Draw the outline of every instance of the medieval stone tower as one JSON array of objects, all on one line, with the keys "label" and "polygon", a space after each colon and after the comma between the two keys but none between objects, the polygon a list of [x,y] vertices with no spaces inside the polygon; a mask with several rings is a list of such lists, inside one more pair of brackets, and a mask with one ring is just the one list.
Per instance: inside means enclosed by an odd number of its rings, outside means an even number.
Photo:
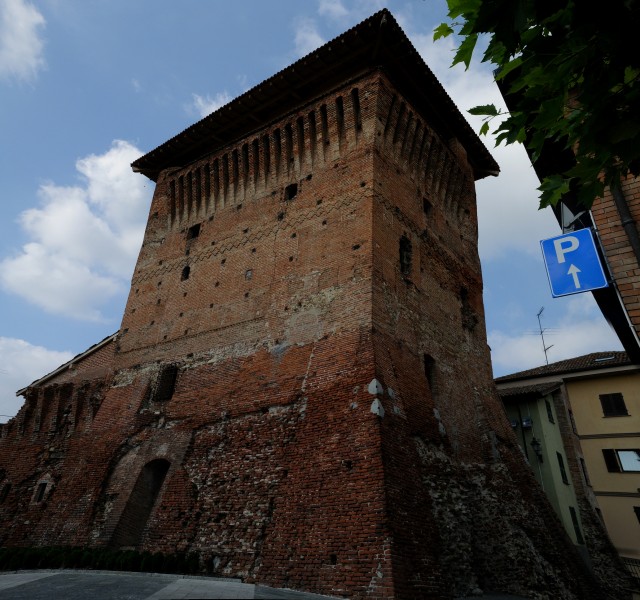
[{"label": "medieval stone tower", "polygon": [[524,463],[493,386],[483,313],[474,183],[499,169],[410,43],[386,9],[261,84],[136,161],[132,167],[157,183],[144,239],[120,331],[25,389],[25,406],[3,430],[0,445],[0,544],[112,546],[167,552],[195,552],[208,573],[352,598],[455,598],[481,588],[540,598],[601,598],[606,596],[579,559]]}]

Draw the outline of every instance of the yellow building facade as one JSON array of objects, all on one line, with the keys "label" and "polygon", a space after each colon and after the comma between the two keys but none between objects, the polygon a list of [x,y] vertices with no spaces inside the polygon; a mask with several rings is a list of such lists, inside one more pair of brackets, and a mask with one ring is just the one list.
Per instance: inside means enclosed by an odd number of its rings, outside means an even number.
[{"label": "yellow building facade", "polygon": [[[563,522],[574,543],[578,543],[570,513],[572,499],[570,486],[562,485],[562,468],[555,464],[551,455],[556,451],[566,459],[566,470],[571,473],[570,483],[575,483],[577,496],[586,499],[604,525],[610,539],[618,553],[637,580],[640,580],[640,365],[633,365],[623,351],[590,354],[498,378],[496,384],[519,441],[531,464]],[[544,468],[532,459],[531,439],[535,435],[545,452],[547,476]],[[522,420],[513,422],[523,410],[534,420],[529,431],[522,429]],[[558,419],[557,427],[550,423],[547,413],[551,406]],[[562,437],[561,450],[557,450],[558,434]],[[580,516],[585,519],[585,505],[583,501]]]}]

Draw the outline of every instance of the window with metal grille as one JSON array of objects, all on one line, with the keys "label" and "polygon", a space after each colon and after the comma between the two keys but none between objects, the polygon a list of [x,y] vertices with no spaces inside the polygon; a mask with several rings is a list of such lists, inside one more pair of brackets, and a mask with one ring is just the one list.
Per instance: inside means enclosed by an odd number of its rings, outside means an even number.
[{"label": "window with metal grille", "polygon": [[556,452],[559,468],[562,479],[562,480],[565,484],[569,485],[569,481],[567,475],[564,463],[563,456],[558,452]]},{"label": "window with metal grille", "polygon": [[555,423],[551,404],[548,399],[545,399],[546,410],[549,422],[551,423]]},{"label": "window with metal grille", "polygon": [[606,417],[625,416],[629,416],[622,393],[610,393],[598,395],[602,406],[603,414]]}]

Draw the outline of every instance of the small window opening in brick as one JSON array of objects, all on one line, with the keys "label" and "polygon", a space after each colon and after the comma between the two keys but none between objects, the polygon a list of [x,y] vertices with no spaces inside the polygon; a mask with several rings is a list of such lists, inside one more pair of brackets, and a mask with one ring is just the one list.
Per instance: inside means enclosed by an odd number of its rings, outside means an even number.
[{"label": "small window opening in brick", "polygon": [[247,270],[245,273],[245,279],[247,280],[251,280],[253,275],[252,270]]},{"label": "small window opening in brick", "polygon": [[155,322],[153,319],[150,323],[150,325],[154,325],[155,323]]},{"label": "small window opening in brick", "polygon": [[326,225],[327,224],[327,220],[323,220],[322,223],[322,225]]},{"label": "small window opening in brick", "polygon": [[243,229],[243,234],[247,234],[249,230],[250,229],[247,228]]},{"label": "small window opening in brick", "polygon": [[187,296],[187,292],[184,292],[183,295],[183,297],[186,297]]},{"label": "small window opening in brick", "polygon": [[185,266],[182,271],[181,276],[181,280],[183,281],[189,278],[190,276],[190,268],[189,266]]},{"label": "small window opening in brick", "polygon": [[294,239],[298,236],[297,235],[294,231],[294,233],[292,233],[290,237],[293,239]]},{"label": "small window opening in brick", "polygon": [[244,297],[247,298],[249,297],[249,292],[245,292]]},{"label": "small window opening in brick", "polygon": [[356,244],[352,246],[352,250],[357,250],[361,247],[360,244]]},{"label": "small window opening in brick", "polygon": [[405,234],[400,238],[399,245],[399,252],[400,270],[402,274],[406,276],[410,275],[411,271],[412,263],[412,246],[411,242]]},{"label": "small window opening in brick", "polygon": [[216,281],[214,287],[218,287],[219,285],[219,281]]},{"label": "small window opening in brick", "polygon": [[179,313],[179,317],[183,317],[183,314],[185,313],[181,312]]},{"label": "small window opening in brick", "polygon": [[236,210],[239,210],[237,211],[241,210],[242,206],[242,203],[241,203],[237,205]]},{"label": "small window opening in brick", "polygon": [[221,265],[224,265],[226,263],[226,259],[223,258],[221,261]]},{"label": "small window opening in brick", "polygon": [[282,221],[284,219],[285,213],[283,212],[279,212],[277,216],[277,220],[280,221]]},{"label": "small window opening in brick", "polygon": [[424,196],[422,203],[423,210],[424,214],[428,216],[431,212],[433,207],[430,201],[425,197]]},{"label": "small window opening in brick", "polygon": [[350,460],[342,460],[342,464],[346,469],[350,471],[353,467],[353,462]]},{"label": "small window opening in brick", "polygon": [[35,501],[36,502],[41,502],[44,498],[47,487],[47,483],[45,482],[41,482],[43,483],[39,483],[36,494]]},{"label": "small window opening in brick", "polygon": [[423,363],[424,373],[428,383],[432,396],[432,398],[435,394],[436,384],[436,364],[434,358],[428,354],[423,354]]},{"label": "small window opening in brick", "polygon": [[316,202],[317,207],[318,206],[322,204],[322,199],[318,199]]},{"label": "small window opening in brick", "polygon": [[337,555],[335,554],[331,554],[330,557],[330,561],[331,565],[336,565],[337,563]]},{"label": "small window opening in brick", "polygon": [[312,174],[308,174],[306,177],[306,180],[309,181],[312,179]]},{"label": "small window opening in brick", "polygon": [[294,199],[297,195],[298,191],[298,187],[297,183],[294,183],[287,186],[286,185],[284,196],[285,201],[289,201]]},{"label": "small window opening in brick", "polygon": [[157,299],[157,303],[158,305],[161,304],[161,299]]},{"label": "small window opening in brick", "polygon": [[251,249],[251,251],[252,253],[256,253],[256,249],[255,247]]},{"label": "small window opening in brick", "polygon": [[196,238],[200,235],[201,225],[202,224],[198,223],[188,228],[187,233],[187,241],[190,241]]},{"label": "small window opening in brick", "polygon": [[212,302],[209,306],[209,308],[213,308],[214,304]]},{"label": "small window opening in brick", "polygon": [[172,364],[164,367],[161,371],[158,378],[154,400],[158,402],[167,401],[171,399],[175,391],[178,373],[178,365]]},{"label": "small window opening in brick", "polygon": [[11,483],[5,483],[1,491],[0,492],[0,504],[4,503],[6,500],[8,496],[11,489]]},{"label": "small window opening in brick", "polygon": [[290,262],[292,262],[294,258],[293,256],[290,256],[289,259]]}]

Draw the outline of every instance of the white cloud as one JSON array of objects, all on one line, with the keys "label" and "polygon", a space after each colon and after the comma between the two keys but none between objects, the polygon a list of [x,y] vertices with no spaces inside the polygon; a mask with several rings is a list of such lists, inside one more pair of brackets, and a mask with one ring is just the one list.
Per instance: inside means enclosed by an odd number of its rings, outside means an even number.
[{"label": "white cloud", "polygon": [[102,320],[101,307],[116,295],[126,291],[143,236],[150,196],[145,179],[131,171],[130,163],[142,153],[128,142],[116,140],[108,151],[101,155],[91,155],[77,161],[76,166],[84,185],[65,187],[49,183],[41,186],[39,192],[41,206],[24,211],[20,216],[20,224],[30,239],[17,254],[0,262],[0,282],[6,290],[20,296],[50,313],[86,320]]},{"label": "white cloud", "polygon": [[225,91],[217,93],[213,98],[208,95],[204,96],[201,96],[197,94],[193,94],[193,101],[190,107],[202,118],[203,118],[214,112],[231,101],[233,98],[225,89]]},{"label": "white cloud", "polygon": [[74,355],[70,352],[52,351],[40,346],[36,346],[20,339],[0,337],[0,422],[6,422],[10,416],[15,415],[21,406],[24,399],[15,396],[16,391],[26,386],[43,375],[50,372],[71,359]]},{"label": "white cloud", "polygon": [[43,56],[43,42],[40,36],[41,28],[45,27],[45,19],[33,5],[23,0],[0,0],[0,79],[32,80],[45,64]]},{"label": "white cloud", "polygon": [[[541,322],[545,333],[545,347],[553,346],[548,350],[549,363],[555,362],[591,353],[612,350],[623,350],[614,331],[602,317],[591,294],[586,293],[566,298],[565,309],[561,317],[554,322]],[[533,331],[521,334],[516,334],[496,330],[488,332],[488,341],[491,348],[492,362],[495,375],[503,375],[545,365],[545,358],[541,337]]]},{"label": "white cloud", "polygon": [[338,20],[348,16],[349,12],[344,5],[341,0],[319,0],[319,4],[318,13],[323,16]]},{"label": "white cloud", "polygon": [[325,40],[318,31],[316,23],[313,19],[305,18],[300,18],[295,20],[295,52],[298,57],[305,56],[324,44]]}]

